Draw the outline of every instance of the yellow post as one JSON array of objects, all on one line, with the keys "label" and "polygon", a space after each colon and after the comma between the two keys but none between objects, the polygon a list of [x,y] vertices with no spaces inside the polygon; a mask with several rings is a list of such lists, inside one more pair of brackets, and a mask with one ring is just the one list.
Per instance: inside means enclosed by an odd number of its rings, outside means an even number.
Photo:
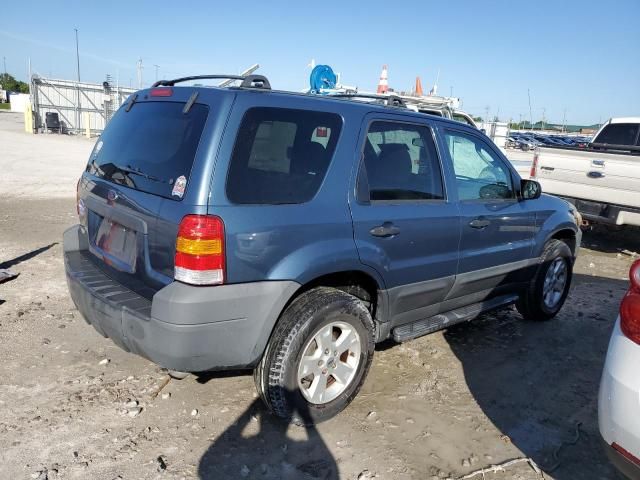
[{"label": "yellow post", "polygon": [[24,124],[25,132],[34,134],[33,127],[33,114],[31,105],[30,101],[26,101],[28,102],[25,102],[24,117]]},{"label": "yellow post", "polygon": [[90,116],[89,112],[84,112],[85,114],[85,126],[86,124],[85,134],[86,138],[90,138],[91,137],[90,124]]}]

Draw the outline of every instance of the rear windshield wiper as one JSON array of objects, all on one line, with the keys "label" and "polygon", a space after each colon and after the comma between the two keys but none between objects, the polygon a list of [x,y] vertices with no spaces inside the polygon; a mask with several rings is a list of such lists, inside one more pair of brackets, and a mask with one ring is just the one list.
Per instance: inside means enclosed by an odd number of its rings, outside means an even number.
[{"label": "rear windshield wiper", "polygon": [[142,171],[138,168],[130,165],[123,166],[115,165],[116,168],[121,171],[126,173],[138,175],[148,180],[160,183],[170,183],[167,181],[159,178],[146,173]]}]

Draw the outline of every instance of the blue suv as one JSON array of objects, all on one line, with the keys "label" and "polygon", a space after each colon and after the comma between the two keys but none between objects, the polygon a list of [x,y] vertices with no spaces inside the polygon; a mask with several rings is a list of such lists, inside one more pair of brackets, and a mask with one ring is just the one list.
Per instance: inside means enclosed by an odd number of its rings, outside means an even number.
[{"label": "blue suv", "polygon": [[92,151],[77,188],[79,224],[64,232],[64,258],[70,295],[87,322],[119,346],[178,373],[253,368],[256,388],[273,413],[300,423],[318,422],[337,414],[356,396],[370,367],[376,343],[391,338],[400,343],[476,317],[481,313],[515,303],[526,320],[547,320],[557,315],[568,293],[574,260],[580,243],[579,214],[565,201],[541,194],[539,183],[521,178],[497,147],[482,132],[461,123],[410,111],[394,96],[335,97],[272,91],[266,77],[225,77],[242,83],[228,88],[175,85],[218,75],[159,81],[151,88],[137,92],[118,110]]}]

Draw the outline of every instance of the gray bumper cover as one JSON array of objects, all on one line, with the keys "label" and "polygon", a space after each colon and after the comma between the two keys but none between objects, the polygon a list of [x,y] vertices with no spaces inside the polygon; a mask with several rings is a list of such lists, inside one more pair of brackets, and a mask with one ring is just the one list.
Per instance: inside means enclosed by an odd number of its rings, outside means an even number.
[{"label": "gray bumper cover", "polygon": [[64,257],[67,282],[73,301],[86,320],[101,334],[125,350],[142,356],[164,367],[175,370],[193,372],[221,369],[252,367],[259,361],[278,316],[300,284],[290,281],[260,282],[209,287],[197,287],[175,282],[158,291],[150,301],[110,278],[94,264],[87,249],[86,238],[80,226],[75,226],[64,232]]}]

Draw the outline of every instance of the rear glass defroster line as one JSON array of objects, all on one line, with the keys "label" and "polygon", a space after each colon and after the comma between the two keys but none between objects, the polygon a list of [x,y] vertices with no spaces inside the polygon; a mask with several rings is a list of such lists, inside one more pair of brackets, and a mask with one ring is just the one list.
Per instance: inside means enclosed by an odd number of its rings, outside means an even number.
[{"label": "rear glass defroster line", "polygon": [[187,114],[195,102],[198,96],[198,92],[196,90],[190,97],[184,107],[182,111],[183,114]]}]

